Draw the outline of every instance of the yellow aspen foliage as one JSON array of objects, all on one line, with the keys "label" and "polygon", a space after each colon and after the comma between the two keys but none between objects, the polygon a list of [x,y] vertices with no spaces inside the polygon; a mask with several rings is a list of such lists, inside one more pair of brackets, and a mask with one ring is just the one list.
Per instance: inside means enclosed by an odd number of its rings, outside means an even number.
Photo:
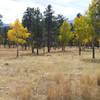
[{"label": "yellow aspen foliage", "polygon": [[60,28],[60,32],[59,39],[61,43],[62,47],[62,51],[65,51],[65,47],[72,37],[71,27],[69,23],[66,21],[64,21]]},{"label": "yellow aspen foliage", "polygon": [[26,43],[26,39],[30,37],[30,33],[28,31],[26,27],[25,29],[21,23],[20,23],[18,19],[14,22],[14,23],[10,25],[11,29],[9,30],[7,34],[8,38],[8,40],[9,40],[16,43],[22,44]]},{"label": "yellow aspen foliage", "polygon": [[86,43],[91,42],[93,37],[95,34],[92,24],[90,22],[89,18],[84,16],[80,16],[80,18],[75,18],[74,23],[76,35],[80,42]]}]

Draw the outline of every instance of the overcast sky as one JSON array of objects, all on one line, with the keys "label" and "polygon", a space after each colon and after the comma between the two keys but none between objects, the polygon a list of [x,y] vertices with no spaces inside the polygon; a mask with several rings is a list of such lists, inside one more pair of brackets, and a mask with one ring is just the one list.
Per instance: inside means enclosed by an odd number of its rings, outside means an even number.
[{"label": "overcast sky", "polygon": [[56,14],[63,14],[63,15],[71,20],[72,19],[76,16],[76,14],[80,12],[80,13],[84,14],[85,12],[88,8],[89,4],[91,1],[92,0],[0,0],[1,1],[0,4],[0,14],[4,15],[3,16],[3,19],[2,19],[4,23],[10,23],[14,21],[15,21],[18,17],[21,21],[23,14],[27,7],[39,7],[42,12],[44,11],[48,4],[51,4]]}]

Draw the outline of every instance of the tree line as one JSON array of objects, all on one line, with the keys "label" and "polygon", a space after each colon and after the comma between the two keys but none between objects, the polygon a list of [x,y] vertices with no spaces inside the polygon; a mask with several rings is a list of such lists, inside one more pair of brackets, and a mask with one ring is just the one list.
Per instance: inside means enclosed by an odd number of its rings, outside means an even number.
[{"label": "tree line", "polygon": [[48,52],[50,52],[51,47],[54,47],[58,45],[58,41],[59,29],[65,19],[66,18],[62,15],[54,16],[54,12],[51,5],[48,5],[48,6],[44,12],[44,15],[41,13],[39,8],[27,8],[27,9],[24,13],[23,20],[22,18],[22,23],[24,27],[28,27],[27,28],[31,34],[31,38],[32,52],[34,52],[34,48],[38,49],[37,50],[37,54],[39,53],[39,49],[42,47],[46,47],[48,48]]},{"label": "tree line", "polygon": [[59,48],[61,47],[63,52],[65,51],[65,47],[68,46],[78,46],[79,48],[79,55],[81,55],[82,48],[83,46],[92,48],[92,58],[95,58],[95,46],[99,46],[100,38],[100,4],[99,0],[92,0],[92,2],[89,6],[89,8],[87,11],[85,15],[77,14],[76,18],[74,19],[72,23],[69,23],[67,18],[66,18],[62,15],[55,15],[51,5],[48,5],[43,14],[40,10],[39,8],[32,8],[28,7],[24,13],[22,20],[22,23],[20,23],[18,19],[15,22],[10,28],[11,28],[8,32],[8,40],[12,43],[17,44],[17,57],[18,55],[18,47],[19,45],[27,47],[28,46],[30,46],[32,50],[32,54],[33,53],[35,48],[37,52],[37,56],[39,53],[39,49],[43,48],[43,49],[45,53],[45,47],[47,47],[47,51],[50,52],[51,48]]}]

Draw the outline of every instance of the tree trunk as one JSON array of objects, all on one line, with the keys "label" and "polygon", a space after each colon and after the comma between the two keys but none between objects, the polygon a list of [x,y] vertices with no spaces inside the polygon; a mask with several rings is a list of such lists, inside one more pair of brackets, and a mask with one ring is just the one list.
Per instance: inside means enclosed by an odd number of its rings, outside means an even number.
[{"label": "tree trunk", "polygon": [[81,43],[79,41],[79,54],[81,57]]},{"label": "tree trunk", "polygon": [[8,48],[11,48],[11,46],[12,45],[8,44]]},{"label": "tree trunk", "polygon": [[99,42],[99,50],[100,48],[100,40]]},{"label": "tree trunk", "polygon": [[34,43],[35,42],[31,41],[32,42],[31,46],[32,54],[35,53],[34,50]]},{"label": "tree trunk", "polygon": [[94,40],[92,43],[92,58],[95,59],[95,51]]},{"label": "tree trunk", "polygon": [[48,53],[50,53],[50,41],[48,39]]},{"label": "tree trunk", "polygon": [[24,46],[22,44],[21,48],[22,46],[22,51],[24,51]]},{"label": "tree trunk", "polygon": [[24,48],[25,46],[25,50],[27,50],[27,45],[25,43]]},{"label": "tree trunk", "polygon": [[66,46],[62,45],[62,52],[65,52],[65,47]]},{"label": "tree trunk", "polygon": [[17,54],[16,57],[19,57],[19,48],[18,47],[19,47],[17,43]]},{"label": "tree trunk", "polygon": [[50,42],[50,26],[48,26],[48,37],[47,41],[48,53],[50,53],[50,47],[51,49]]},{"label": "tree trunk", "polygon": [[43,47],[43,54],[45,54],[45,47]]},{"label": "tree trunk", "polygon": [[32,45],[32,55],[34,52],[34,47]]},{"label": "tree trunk", "polygon": [[39,55],[39,50],[37,46],[37,55]]},{"label": "tree trunk", "polygon": [[13,45],[13,49],[15,47],[13,43],[12,47]]}]

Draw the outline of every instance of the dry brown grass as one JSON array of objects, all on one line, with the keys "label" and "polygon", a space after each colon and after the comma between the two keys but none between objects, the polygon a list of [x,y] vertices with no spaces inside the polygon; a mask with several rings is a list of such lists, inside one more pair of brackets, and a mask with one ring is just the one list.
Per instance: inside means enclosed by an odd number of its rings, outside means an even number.
[{"label": "dry brown grass", "polygon": [[98,74],[97,75],[97,85],[100,86],[100,73]]},{"label": "dry brown grass", "polygon": [[69,100],[70,98],[71,93],[69,92],[71,92],[70,88],[71,89],[70,85],[71,85],[69,80],[65,80],[63,75],[61,74],[56,74],[58,75],[54,76],[55,78],[54,79],[56,80],[53,80],[57,83],[53,85],[52,84],[49,88],[48,86],[48,90],[47,99],[50,100]]},{"label": "dry brown grass", "polygon": [[84,75],[86,76],[82,76],[80,80],[81,92],[82,92],[81,96],[83,100],[96,100],[95,97],[96,99],[96,94],[97,90],[96,92],[97,85],[97,81],[95,76],[91,75]]},{"label": "dry brown grass", "polygon": [[30,84],[24,81],[25,82],[20,82],[22,81],[18,82],[14,81],[15,82],[11,82],[8,86],[9,86],[9,91],[11,92],[9,92],[11,96],[14,100],[32,100],[32,95],[33,89],[32,91],[33,87],[32,89],[32,84]]},{"label": "dry brown grass", "polygon": [[[56,84],[51,85],[53,86],[48,87],[48,100],[100,100],[100,86],[98,86],[98,76],[96,75],[80,75],[79,80],[77,77],[72,79],[71,80],[71,76],[70,75],[70,79],[65,79],[63,78],[65,77],[61,78],[58,76],[60,75],[56,76],[55,80],[56,82]],[[56,79],[57,77],[57,81]]]},{"label": "dry brown grass", "polygon": [[[14,58],[16,57],[16,49],[2,49],[1,47],[0,52],[0,100],[15,100],[18,95],[19,99],[17,100],[29,100],[29,97],[34,98],[35,95],[38,96],[33,100],[48,100],[44,97],[47,96],[49,100],[76,100],[100,100],[100,64],[99,60],[100,58],[100,54],[99,50],[96,50],[96,60],[91,60],[91,52],[82,52],[82,56],[78,57],[78,49],[76,48],[66,48],[67,51],[64,53],[58,51],[56,52],[52,51],[52,53],[39,56],[30,56],[31,52],[30,50],[26,51],[20,51],[20,55],[22,55],[18,58]],[[46,90],[48,91],[47,95],[46,93],[42,93],[41,94],[42,90]],[[35,90],[35,93],[33,87],[38,87],[38,90]],[[42,78],[42,82],[42,83],[39,84],[39,88],[37,82],[38,84]],[[42,77],[46,77],[48,78],[44,80]],[[29,82],[28,83],[28,84],[25,83]],[[38,91],[41,90],[40,92]],[[32,94],[30,93],[33,92]]]}]

